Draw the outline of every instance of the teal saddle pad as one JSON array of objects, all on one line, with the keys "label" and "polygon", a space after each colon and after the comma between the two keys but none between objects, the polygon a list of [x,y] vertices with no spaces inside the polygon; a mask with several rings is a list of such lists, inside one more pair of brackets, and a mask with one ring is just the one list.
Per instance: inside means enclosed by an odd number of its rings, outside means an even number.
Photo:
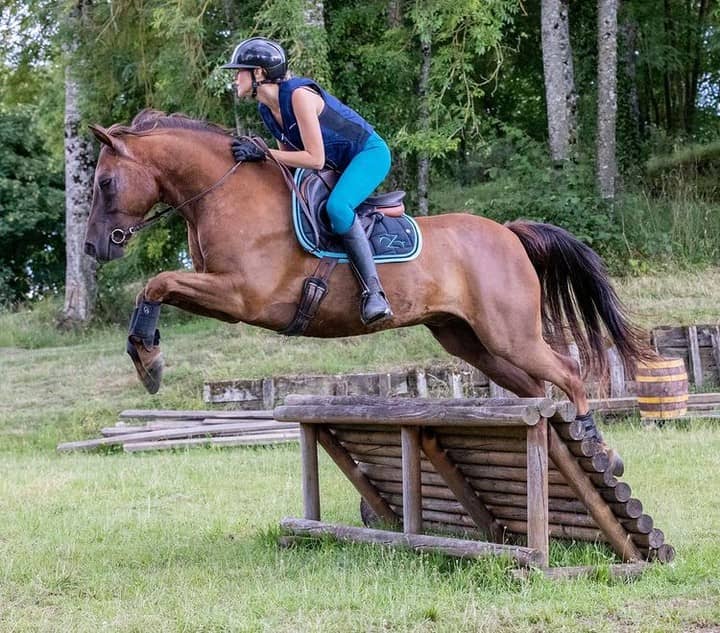
[{"label": "teal saddle pad", "polygon": [[[399,217],[391,217],[374,210],[364,214],[361,205],[358,217],[369,238],[375,261],[381,263],[411,261],[418,256],[422,248],[422,237],[419,227],[414,219],[404,214]],[[314,215],[315,230],[302,208],[297,198],[297,193],[293,190],[292,199],[292,211],[294,228],[299,243],[308,252],[319,258],[329,257],[345,263],[348,259],[340,237],[332,232],[325,207],[327,196],[310,210]],[[302,190],[303,179],[314,173],[312,170],[297,169],[294,177],[298,190]]]}]

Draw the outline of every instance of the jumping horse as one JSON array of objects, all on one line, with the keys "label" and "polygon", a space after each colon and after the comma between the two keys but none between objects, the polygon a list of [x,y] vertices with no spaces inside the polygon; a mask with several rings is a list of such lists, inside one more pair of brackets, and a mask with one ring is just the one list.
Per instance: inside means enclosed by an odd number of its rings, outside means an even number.
[{"label": "jumping horse", "polygon": [[[393,328],[424,325],[448,352],[478,368],[496,383],[522,397],[544,397],[546,380],[555,385],[575,404],[589,436],[601,437],[592,419],[579,365],[573,358],[548,344],[549,334],[568,331],[577,344],[585,364],[600,372],[605,368],[605,347],[613,343],[630,376],[637,361],[649,356],[640,331],[631,324],[598,255],[565,230],[552,225],[520,220],[504,225],[464,212],[417,218],[423,237],[423,250],[413,261],[381,265],[380,275],[394,314],[392,319],[367,327],[359,317],[360,290],[348,264],[339,264],[332,276],[331,291],[303,335],[327,338],[352,336]],[[144,217],[158,201],[171,205],[186,221],[189,250],[194,271],[162,272],[149,280],[139,295],[133,320],[137,336],[129,336],[128,352],[145,387],[153,394],[160,385],[163,362],[155,327],[160,304],[170,304],[191,312],[229,322],[243,322],[279,332],[293,319],[304,280],[313,273],[318,260],[298,246],[290,214],[291,194],[278,166],[269,161],[233,166],[230,132],[221,127],[182,116],[143,110],[129,126],[90,127],[102,145],[96,169],[92,206],[86,237],[86,252],[101,262],[122,257],[126,241],[148,221]],[[616,455],[615,472],[622,472],[622,463]]]}]

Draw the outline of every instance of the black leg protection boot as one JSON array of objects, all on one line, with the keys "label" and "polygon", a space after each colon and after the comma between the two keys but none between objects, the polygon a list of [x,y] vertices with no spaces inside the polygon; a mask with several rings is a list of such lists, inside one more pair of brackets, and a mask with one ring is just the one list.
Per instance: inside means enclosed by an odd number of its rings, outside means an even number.
[{"label": "black leg protection boot", "polygon": [[131,318],[126,346],[126,351],[131,358],[141,381],[149,393],[154,394],[159,390],[164,364],[162,354],[159,349],[160,335],[157,325],[160,313],[161,303],[143,300],[134,310]]},{"label": "black leg protection boot", "polygon": [[380,282],[368,239],[356,216],[350,229],[341,236],[344,246],[362,289],[361,319],[366,325],[392,317],[392,312],[386,298]]},{"label": "black leg protection boot", "polygon": [[612,474],[619,477],[624,473],[624,463],[618,452],[613,449],[608,448],[604,441],[603,437],[594,420],[591,411],[581,416],[576,416],[576,420],[581,421],[585,430],[585,438],[595,439],[606,451],[610,460],[609,468]]}]

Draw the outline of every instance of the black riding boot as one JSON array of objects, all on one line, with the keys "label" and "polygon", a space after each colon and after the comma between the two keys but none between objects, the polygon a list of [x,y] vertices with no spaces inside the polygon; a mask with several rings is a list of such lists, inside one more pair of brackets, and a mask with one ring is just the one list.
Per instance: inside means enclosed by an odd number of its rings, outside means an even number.
[{"label": "black riding boot", "polygon": [[361,320],[367,325],[393,316],[380,282],[368,239],[356,216],[350,229],[341,236],[344,246],[362,289],[361,310]]}]

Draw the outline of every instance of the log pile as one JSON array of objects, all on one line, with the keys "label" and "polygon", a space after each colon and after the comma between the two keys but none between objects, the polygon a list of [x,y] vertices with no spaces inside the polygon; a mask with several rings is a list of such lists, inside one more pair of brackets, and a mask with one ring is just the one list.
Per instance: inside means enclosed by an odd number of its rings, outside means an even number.
[{"label": "log pile", "polygon": [[101,437],[89,440],[61,443],[56,449],[61,452],[92,449],[110,446],[122,446],[125,452],[153,451],[184,448],[196,446],[217,446],[266,445],[298,441],[298,425],[293,423],[281,423],[273,419],[272,411],[217,411],[127,410],[120,413],[117,425],[101,429]]}]

